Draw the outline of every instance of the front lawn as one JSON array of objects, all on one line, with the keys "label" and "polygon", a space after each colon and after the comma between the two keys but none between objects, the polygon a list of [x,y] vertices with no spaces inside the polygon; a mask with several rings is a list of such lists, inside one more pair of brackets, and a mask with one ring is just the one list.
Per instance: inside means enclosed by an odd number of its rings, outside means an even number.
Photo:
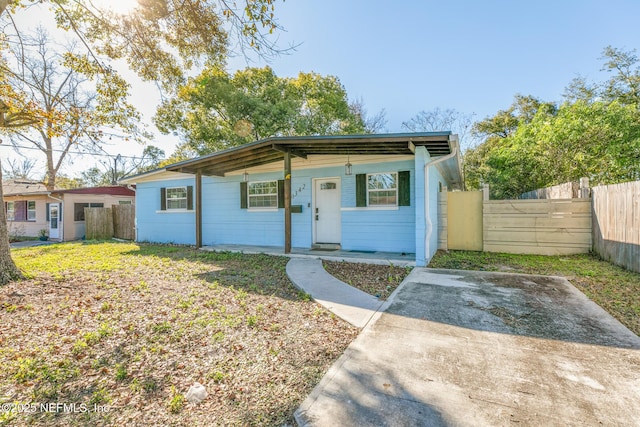
[{"label": "front lawn", "polygon": [[[87,242],[33,247],[12,250],[15,263],[29,275],[27,280],[0,288],[0,403],[29,404],[20,411],[0,412],[0,424],[23,425],[278,425],[292,422],[293,412],[358,332],[293,288],[285,273],[286,257],[200,252],[187,247]],[[185,393],[196,380],[205,386],[210,396],[197,405],[186,402]],[[43,411],[39,404],[62,403],[49,412]]]},{"label": "front lawn", "polygon": [[570,282],[636,334],[640,336],[640,274],[631,272],[600,259],[596,255],[587,254],[567,256],[543,256],[464,251],[453,251],[447,252],[439,251],[430,262],[429,267],[436,268],[495,271],[562,276],[566,277]]}]

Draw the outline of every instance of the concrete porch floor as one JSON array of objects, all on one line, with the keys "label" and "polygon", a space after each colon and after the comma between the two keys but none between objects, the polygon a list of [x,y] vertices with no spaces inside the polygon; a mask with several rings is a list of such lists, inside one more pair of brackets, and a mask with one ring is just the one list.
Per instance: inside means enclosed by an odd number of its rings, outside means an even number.
[{"label": "concrete porch floor", "polygon": [[411,253],[372,252],[356,251],[334,250],[324,250],[301,248],[292,248],[291,254],[284,254],[284,247],[272,246],[260,246],[246,245],[223,244],[219,245],[202,246],[201,250],[220,252],[236,252],[250,254],[264,254],[282,256],[286,256],[292,258],[308,258],[361,263],[387,265],[392,264],[398,266],[415,266],[415,254]]}]

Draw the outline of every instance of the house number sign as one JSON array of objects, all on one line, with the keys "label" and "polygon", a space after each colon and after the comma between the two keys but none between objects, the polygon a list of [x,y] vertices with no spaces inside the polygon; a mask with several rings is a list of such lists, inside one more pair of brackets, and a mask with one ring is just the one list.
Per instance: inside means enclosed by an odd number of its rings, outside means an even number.
[{"label": "house number sign", "polygon": [[302,186],[298,188],[292,196],[292,200],[294,198],[305,189],[306,185],[307,184],[303,184]]}]

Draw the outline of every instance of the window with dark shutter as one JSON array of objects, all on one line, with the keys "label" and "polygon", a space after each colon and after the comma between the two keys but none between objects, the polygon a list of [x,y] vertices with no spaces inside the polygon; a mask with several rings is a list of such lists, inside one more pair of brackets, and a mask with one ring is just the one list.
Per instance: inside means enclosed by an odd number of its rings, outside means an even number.
[{"label": "window with dark shutter", "polygon": [[398,206],[410,206],[410,171],[399,171],[398,174]]},{"label": "window with dark shutter", "polygon": [[193,210],[193,205],[194,207],[193,200],[193,186],[187,186],[187,210]]},{"label": "window with dark shutter", "polygon": [[284,180],[278,180],[278,189],[277,187],[278,195],[278,208],[284,208],[284,184]]},{"label": "window with dark shutter", "polygon": [[166,210],[166,188],[162,187],[161,189],[160,187],[160,210]]},{"label": "window with dark shutter", "polygon": [[367,207],[367,181],[366,174],[356,174],[356,207]]},{"label": "window with dark shutter", "polygon": [[15,207],[14,220],[17,221],[26,221],[27,219],[27,201],[16,201],[15,203]]},{"label": "window with dark shutter", "polygon": [[248,184],[247,182],[240,182],[240,208],[243,209],[247,209],[248,207],[248,196],[247,192]]},{"label": "window with dark shutter", "polygon": [[242,199],[246,201],[248,209],[276,209],[279,207],[284,207],[284,181],[271,180],[273,181],[259,181],[246,183],[246,198],[241,194]]}]

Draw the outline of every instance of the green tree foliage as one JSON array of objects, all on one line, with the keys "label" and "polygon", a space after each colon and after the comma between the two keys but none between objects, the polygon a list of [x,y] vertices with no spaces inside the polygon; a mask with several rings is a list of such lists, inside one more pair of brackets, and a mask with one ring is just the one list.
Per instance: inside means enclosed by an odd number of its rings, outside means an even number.
[{"label": "green tree foliage", "polygon": [[[65,65],[91,79],[102,77],[103,85],[97,91],[100,96],[112,97],[123,89],[122,80],[99,56],[103,55],[111,59],[124,59],[143,79],[158,82],[160,86],[169,91],[184,81],[184,73],[199,63],[222,64],[230,51],[245,53],[250,48],[265,57],[279,52],[269,35],[279,28],[275,16],[275,0],[249,0],[229,2],[225,0],[140,0],[133,13],[125,15],[117,14],[96,6],[91,0],[0,0],[0,17],[3,28],[3,43],[10,39],[8,28],[12,27],[17,44],[21,44],[22,30],[16,26],[12,15],[42,5],[49,8],[58,26],[77,36],[76,41],[86,49],[78,54],[66,53]],[[18,102],[6,103],[0,98],[0,129],[15,129],[41,122],[41,109],[16,96]],[[0,273],[0,286],[21,276],[10,256],[5,214],[3,210],[0,214]],[[2,73],[3,97],[14,92],[11,86],[6,85],[7,75]],[[109,116],[114,111],[108,105],[96,110],[96,114]],[[126,101],[127,89],[121,99]],[[0,201],[3,192],[0,185]]]},{"label": "green tree foliage", "polygon": [[97,2],[89,0],[15,0],[0,2],[0,15],[20,13],[38,4],[43,4],[51,13],[51,18],[60,27],[77,36],[78,40],[88,49],[87,53],[98,63],[101,54],[111,59],[122,59],[145,80],[157,81],[167,89],[182,82],[184,73],[194,66],[205,62],[223,64],[229,53],[242,53],[253,50],[264,56],[281,53],[270,36],[279,28],[275,15],[275,0],[247,0],[230,2],[226,0],[138,0],[130,12],[125,14],[116,12],[105,6],[108,2]]},{"label": "green tree foliage", "polygon": [[599,83],[590,83],[582,78],[575,79],[567,88],[564,102],[560,104],[544,103],[532,97],[517,96],[511,107],[474,125],[474,132],[485,139],[483,143],[467,152],[464,158],[467,188],[478,188],[482,182],[490,184],[492,197],[501,199],[514,198],[526,191],[570,181],[575,181],[584,176],[589,177],[593,185],[621,182],[640,179],[640,100],[638,86],[640,79],[640,70],[635,52],[625,52],[609,47],[604,50],[605,70],[613,73],[609,80]]},{"label": "green tree foliage", "polygon": [[361,114],[362,108],[354,109],[349,103],[345,89],[335,76],[324,76],[314,73],[301,73],[295,78],[283,78],[276,76],[271,68],[249,68],[238,71],[231,75],[217,67],[209,67],[181,88],[177,96],[165,102],[159,108],[154,122],[163,133],[175,132],[185,141],[180,150],[200,155],[272,136],[361,133],[366,131],[365,121]]}]

